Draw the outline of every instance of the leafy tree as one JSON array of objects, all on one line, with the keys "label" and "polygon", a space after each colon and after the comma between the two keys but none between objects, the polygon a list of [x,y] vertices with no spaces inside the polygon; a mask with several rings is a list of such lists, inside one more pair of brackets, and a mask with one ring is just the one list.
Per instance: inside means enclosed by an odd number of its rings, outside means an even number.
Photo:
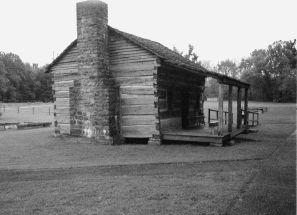
[{"label": "leafy tree", "polygon": [[239,78],[239,73],[236,63],[228,59],[223,61],[222,60],[219,64],[218,62],[217,68],[219,73],[226,75],[233,78]]},{"label": "leafy tree", "polygon": [[292,102],[296,101],[296,65],[297,59],[296,40],[292,41],[278,41],[268,46],[266,50],[262,49],[253,51],[249,57],[241,61],[239,68],[241,72],[241,79],[251,84],[250,98],[257,100],[280,102]]},{"label": "leafy tree", "polygon": [[52,100],[51,89],[51,74],[44,74],[44,68],[39,69],[37,65],[34,67],[27,63],[23,63],[21,59],[16,55],[12,53],[8,53],[0,52],[0,97],[1,101],[10,102],[17,102],[48,101]]},{"label": "leafy tree", "polygon": [[180,51],[175,47],[173,47],[173,51],[181,55],[187,59],[195,63],[199,63],[200,65],[200,62],[198,60],[198,56],[194,51],[194,46],[190,44],[188,46],[188,50],[186,54],[185,54],[181,51]]},{"label": "leafy tree", "polygon": [[42,68],[38,68],[38,69],[35,75],[35,90],[36,100],[46,102],[52,101],[52,87],[51,87],[53,83],[52,78],[52,74],[50,73],[45,73],[45,66]]},{"label": "leafy tree", "polygon": [[9,81],[6,76],[7,76],[7,72],[6,71],[5,66],[1,60],[0,62],[0,100],[3,101],[4,99],[4,97],[7,92],[9,84]]}]

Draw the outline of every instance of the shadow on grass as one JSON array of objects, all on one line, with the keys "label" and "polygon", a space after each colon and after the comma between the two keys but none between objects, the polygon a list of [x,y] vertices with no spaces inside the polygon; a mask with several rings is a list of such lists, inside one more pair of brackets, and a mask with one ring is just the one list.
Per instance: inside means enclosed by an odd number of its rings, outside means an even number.
[{"label": "shadow on grass", "polygon": [[[196,142],[180,141],[162,140],[162,145],[184,145],[201,146],[209,146],[209,143]],[[124,142],[124,144],[135,145],[147,145],[149,139],[147,138],[126,138]]]},{"label": "shadow on grass", "polygon": [[253,142],[263,142],[260,140],[256,140],[248,138],[240,137],[235,137],[237,138],[234,138],[235,143],[236,141],[236,145],[238,143]]},{"label": "shadow on grass", "polygon": [[123,145],[124,144],[139,145],[144,145],[148,144],[148,142],[149,138],[125,138]]},{"label": "shadow on grass", "polygon": [[[209,143],[197,142],[180,141],[166,140],[162,140],[162,145],[183,145],[200,146],[209,146]],[[147,145],[149,140],[149,138],[125,138],[125,140],[123,144],[127,145]]]},{"label": "shadow on grass", "polygon": [[184,145],[199,146],[208,146],[211,144],[208,142],[195,142],[181,141],[165,140],[163,140],[162,143],[162,145]]}]

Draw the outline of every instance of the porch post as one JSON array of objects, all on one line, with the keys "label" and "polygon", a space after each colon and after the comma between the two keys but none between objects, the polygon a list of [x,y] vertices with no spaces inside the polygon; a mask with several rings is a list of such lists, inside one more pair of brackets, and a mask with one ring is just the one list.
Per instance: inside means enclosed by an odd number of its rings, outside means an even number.
[{"label": "porch post", "polygon": [[228,98],[228,132],[232,132],[233,115],[232,108],[232,85],[229,85]]},{"label": "porch post", "polygon": [[218,135],[222,135],[223,133],[223,121],[224,123],[223,118],[223,84],[221,83],[219,83],[219,87],[218,104]]},{"label": "porch post", "polygon": [[241,89],[242,88],[238,87],[237,94],[237,129],[240,129],[241,127],[242,120],[241,105]]},{"label": "porch post", "polygon": [[244,103],[244,124],[246,128],[248,125],[248,88],[245,88]]}]

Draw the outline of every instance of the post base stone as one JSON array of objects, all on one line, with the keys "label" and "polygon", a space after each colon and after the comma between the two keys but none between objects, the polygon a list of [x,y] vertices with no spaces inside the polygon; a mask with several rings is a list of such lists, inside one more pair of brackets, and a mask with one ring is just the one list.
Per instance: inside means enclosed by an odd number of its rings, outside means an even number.
[{"label": "post base stone", "polygon": [[149,137],[148,144],[149,145],[161,145],[161,140],[160,135],[153,135],[150,139]]}]

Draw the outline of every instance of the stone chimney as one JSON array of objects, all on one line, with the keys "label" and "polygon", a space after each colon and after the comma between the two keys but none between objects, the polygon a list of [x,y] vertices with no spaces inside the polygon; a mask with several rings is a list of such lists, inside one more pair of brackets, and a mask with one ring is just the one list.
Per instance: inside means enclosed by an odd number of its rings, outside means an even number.
[{"label": "stone chimney", "polygon": [[77,104],[76,111],[74,115],[74,120],[80,129],[80,135],[96,139],[98,143],[107,144],[112,144],[111,132],[110,130],[112,122],[110,103],[110,96],[113,90],[110,81],[109,67],[108,50],[108,8],[106,3],[96,0],[89,0],[77,3],[77,40],[78,56],[77,60],[80,77],[78,81],[77,89]]}]

